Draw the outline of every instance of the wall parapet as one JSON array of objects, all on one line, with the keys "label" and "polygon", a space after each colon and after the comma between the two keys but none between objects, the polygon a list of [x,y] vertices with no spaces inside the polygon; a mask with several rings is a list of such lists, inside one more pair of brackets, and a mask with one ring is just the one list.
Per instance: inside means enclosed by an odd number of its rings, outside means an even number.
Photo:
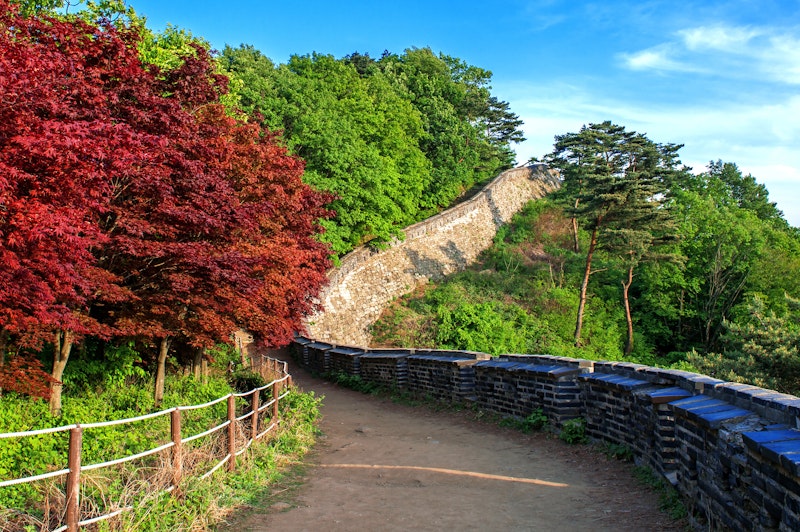
[{"label": "wall parapet", "polygon": [[569,419],[584,418],[588,435],[595,441],[623,445],[631,451],[637,464],[647,465],[670,481],[681,492],[695,526],[712,529],[800,530],[800,398],[744,384],[733,383],[698,374],[622,362],[593,361],[545,355],[504,355],[494,358],[482,353],[423,349],[374,349],[335,345],[299,336],[291,346],[295,360],[318,374],[328,372],[336,352],[349,360],[332,371],[354,375],[366,382],[391,386],[442,400],[473,403],[484,410],[511,417],[523,418],[539,408],[557,430]]},{"label": "wall parapet", "polygon": [[411,291],[416,287],[456,271],[462,270],[476,259],[479,253],[490,246],[498,228],[505,223],[530,200],[543,197],[560,186],[559,174],[542,164],[510,169],[502,173],[473,197],[445,211],[404,229],[404,239],[395,239],[380,250],[364,247],[358,248],[342,258],[339,266],[328,273],[329,282],[318,297],[321,311],[307,319],[305,325],[309,335],[320,340],[342,344],[365,345],[371,340],[370,328],[391,301]]}]

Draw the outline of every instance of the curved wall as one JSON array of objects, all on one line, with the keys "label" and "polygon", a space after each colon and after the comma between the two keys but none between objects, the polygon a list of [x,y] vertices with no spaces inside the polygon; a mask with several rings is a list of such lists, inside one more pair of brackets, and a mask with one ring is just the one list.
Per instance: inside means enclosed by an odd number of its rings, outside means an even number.
[{"label": "curved wall", "polygon": [[377,251],[365,247],[359,248],[342,258],[340,267],[329,272],[329,284],[319,296],[322,311],[306,320],[306,329],[310,336],[331,342],[356,345],[368,345],[371,339],[370,328],[391,301],[411,291],[418,286],[464,268],[476,259],[479,253],[490,246],[498,227],[505,223],[530,200],[542,197],[560,186],[558,174],[542,164],[508,170],[500,175],[473,198],[435,216],[405,229],[405,239],[392,242],[386,249]]},{"label": "curved wall", "polygon": [[752,386],[728,382],[693,373],[619,362],[601,362],[542,355],[504,355],[493,359],[487,354],[471,352],[345,347],[298,337],[292,347],[296,360],[307,368],[321,374],[338,372],[360,377],[364,381],[405,389],[414,393],[449,401],[470,401],[482,410],[522,419],[540,408],[556,429],[569,419],[584,418],[587,433],[593,440],[621,445],[631,450],[637,463],[649,466],[670,481],[681,492],[695,527],[711,530],[800,530],[800,425],[800,398]]}]

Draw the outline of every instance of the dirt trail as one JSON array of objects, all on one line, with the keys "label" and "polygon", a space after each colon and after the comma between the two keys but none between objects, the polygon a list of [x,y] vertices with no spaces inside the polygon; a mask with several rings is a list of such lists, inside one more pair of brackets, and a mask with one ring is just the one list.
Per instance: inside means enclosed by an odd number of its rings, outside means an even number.
[{"label": "dirt trail", "polygon": [[544,434],[527,435],[474,419],[474,414],[435,411],[426,407],[409,407],[342,388],[313,378],[292,364],[291,371],[300,387],[324,396],[321,427],[324,435],[312,456],[306,484],[290,499],[274,505],[264,513],[252,513],[234,523],[235,530],[337,531],[462,530],[503,531],[530,530],[643,530],[682,530],[658,509],[657,497],[632,479],[631,466],[606,457],[583,446],[570,446]]}]

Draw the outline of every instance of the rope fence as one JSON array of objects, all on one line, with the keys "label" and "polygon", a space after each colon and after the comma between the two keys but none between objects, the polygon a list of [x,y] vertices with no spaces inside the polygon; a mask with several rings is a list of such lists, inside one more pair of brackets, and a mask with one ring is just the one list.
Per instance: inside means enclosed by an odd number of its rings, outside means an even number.
[{"label": "rope fence", "polygon": [[[180,406],[136,417],[102,422],[75,424],[52,428],[20,432],[0,433],[0,439],[32,437],[69,431],[67,468],[31,476],[0,481],[0,488],[29,483],[51,478],[66,476],[66,505],[62,525],[52,532],[74,532],[85,526],[112,518],[131,510],[131,506],[116,509],[111,512],[81,519],[81,473],[114,466],[161,453],[170,450],[168,461],[171,480],[164,492],[177,492],[184,476],[184,453],[187,444],[227,429],[223,439],[225,456],[198,478],[206,479],[224,465],[229,473],[236,469],[236,457],[241,455],[254,443],[279,426],[279,401],[288,395],[292,380],[286,362],[262,356],[258,369],[262,376],[273,375],[282,375],[267,384],[244,393],[232,393],[204,404]],[[108,461],[91,464],[81,464],[84,430],[129,424],[169,416],[169,442],[144,451]],[[223,402],[227,402],[227,413],[225,421],[207,430],[191,435],[184,435],[182,429],[183,413],[213,406]],[[249,404],[244,413],[237,416],[237,399],[242,399]],[[271,393],[271,399],[260,405],[261,396]],[[237,448],[237,438],[240,442],[244,436],[246,441]]]}]

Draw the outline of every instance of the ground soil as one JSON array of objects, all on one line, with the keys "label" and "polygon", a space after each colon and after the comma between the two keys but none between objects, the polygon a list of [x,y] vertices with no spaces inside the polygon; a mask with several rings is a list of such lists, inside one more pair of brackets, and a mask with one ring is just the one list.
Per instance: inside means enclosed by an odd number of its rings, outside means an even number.
[{"label": "ground soil", "polygon": [[321,440],[312,454],[302,487],[284,491],[269,499],[268,506],[243,512],[230,524],[237,531],[285,530],[290,531],[400,531],[482,530],[487,531],[548,530],[635,531],[684,530],[684,523],[675,522],[658,509],[658,496],[634,479],[632,464],[609,458],[589,445],[568,445],[546,433],[523,434],[476,415],[475,411],[438,410],[429,406],[409,406],[342,388],[312,377],[293,365],[289,368],[301,388],[324,396]]}]

